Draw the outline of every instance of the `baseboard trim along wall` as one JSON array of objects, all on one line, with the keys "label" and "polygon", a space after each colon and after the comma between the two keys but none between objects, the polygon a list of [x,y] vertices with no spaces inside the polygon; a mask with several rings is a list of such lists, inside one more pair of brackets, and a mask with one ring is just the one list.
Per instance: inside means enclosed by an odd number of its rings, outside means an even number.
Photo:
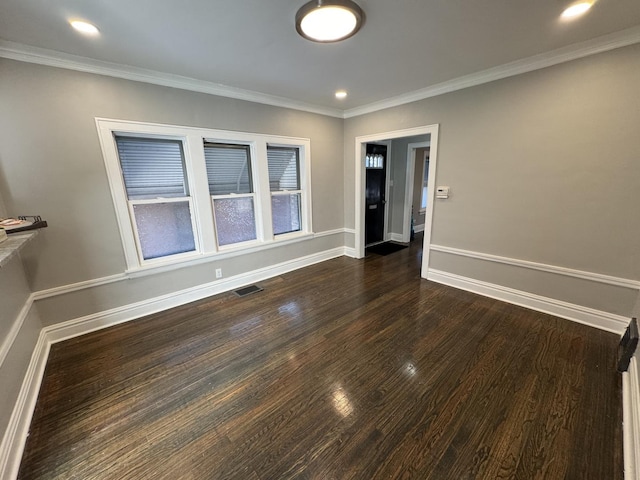
[{"label": "baseboard trim along wall", "polygon": [[19,332],[22,327],[33,304],[33,295],[30,295],[16,318],[7,336],[0,346],[0,367],[1,367],[13,344],[18,335]]},{"label": "baseboard trim along wall", "polygon": [[402,234],[394,233],[389,233],[389,240],[396,242],[403,242],[404,240]]},{"label": "baseboard trim along wall", "polygon": [[628,324],[629,318],[618,315],[593,309],[530,293],[438,270],[430,269],[426,278],[432,281],[517,305],[570,320],[617,334],[622,335]]},{"label": "baseboard trim along wall", "polygon": [[628,371],[622,374],[623,386],[623,436],[624,458],[624,476],[625,480],[640,480],[640,379],[636,357],[634,356],[631,360]]},{"label": "baseboard trim along wall", "polygon": [[47,361],[51,343],[47,338],[47,333],[43,330],[40,334],[35,347],[16,402],[7,429],[0,445],[0,479],[7,480],[14,480],[17,476],[30,425]]},{"label": "baseboard trim along wall", "polygon": [[420,224],[418,225],[414,225],[414,232],[416,233],[420,233],[424,231],[425,224]]}]

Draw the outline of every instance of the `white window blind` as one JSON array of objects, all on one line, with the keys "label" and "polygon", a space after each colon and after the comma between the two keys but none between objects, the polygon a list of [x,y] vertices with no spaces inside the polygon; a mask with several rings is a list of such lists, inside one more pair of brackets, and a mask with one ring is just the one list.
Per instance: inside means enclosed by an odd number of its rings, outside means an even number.
[{"label": "white window blind", "polygon": [[299,163],[299,152],[298,148],[292,147],[279,147],[269,146],[267,151],[270,191],[296,190],[300,190]]},{"label": "white window blind", "polygon": [[249,146],[243,145],[204,143],[204,149],[206,166],[210,195],[227,195],[233,193],[238,194],[249,193],[253,193],[252,179],[250,163],[250,151]]},{"label": "white window blind", "polygon": [[187,188],[184,169],[184,156],[181,142],[176,140],[140,138],[117,136],[116,140],[126,191],[129,199],[143,199],[165,197],[182,197],[187,195]]}]

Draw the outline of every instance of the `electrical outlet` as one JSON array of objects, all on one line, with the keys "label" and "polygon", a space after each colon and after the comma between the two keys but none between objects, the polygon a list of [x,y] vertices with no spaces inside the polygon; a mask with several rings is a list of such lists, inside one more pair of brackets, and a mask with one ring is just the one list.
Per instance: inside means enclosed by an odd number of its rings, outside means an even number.
[{"label": "electrical outlet", "polygon": [[220,268],[216,268],[215,273],[217,279],[222,278],[222,269]]}]

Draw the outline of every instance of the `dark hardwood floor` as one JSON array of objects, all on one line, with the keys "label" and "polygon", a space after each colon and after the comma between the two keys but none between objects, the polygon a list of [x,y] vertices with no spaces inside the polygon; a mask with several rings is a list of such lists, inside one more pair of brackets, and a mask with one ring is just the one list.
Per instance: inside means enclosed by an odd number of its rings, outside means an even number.
[{"label": "dark hardwood floor", "polygon": [[263,292],[240,298],[228,293],[53,345],[19,473],[19,479],[229,479],[252,480],[291,479],[540,479],[601,480],[622,479],[621,394],[615,363],[617,336],[588,327],[419,279],[420,249],[414,246],[387,256],[370,255],[363,261],[342,257],[262,282]]}]

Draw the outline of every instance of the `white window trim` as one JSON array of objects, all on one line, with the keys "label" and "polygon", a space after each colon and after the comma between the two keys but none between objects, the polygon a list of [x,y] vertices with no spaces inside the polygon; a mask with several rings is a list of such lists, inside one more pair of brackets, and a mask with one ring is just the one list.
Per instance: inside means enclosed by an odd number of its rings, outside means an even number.
[{"label": "white window trim", "polygon": [[[312,224],[310,148],[310,140],[306,138],[287,137],[272,135],[128,121],[100,118],[95,118],[99,138],[127,265],[126,273],[183,263],[191,263],[195,260],[226,256],[232,252],[254,252],[298,239],[313,238]],[[115,134],[126,136],[160,138],[182,141],[185,160],[185,168],[188,182],[196,251],[143,261],[137,242],[121,170],[115,138]],[[218,247],[216,239],[212,197],[209,192],[204,156],[203,141],[250,145],[254,191],[251,195],[254,197],[257,239],[246,242]],[[267,146],[299,147],[299,161],[301,190],[294,191],[302,194],[302,227],[300,231],[274,236],[272,227],[271,204],[267,159]]]}]

